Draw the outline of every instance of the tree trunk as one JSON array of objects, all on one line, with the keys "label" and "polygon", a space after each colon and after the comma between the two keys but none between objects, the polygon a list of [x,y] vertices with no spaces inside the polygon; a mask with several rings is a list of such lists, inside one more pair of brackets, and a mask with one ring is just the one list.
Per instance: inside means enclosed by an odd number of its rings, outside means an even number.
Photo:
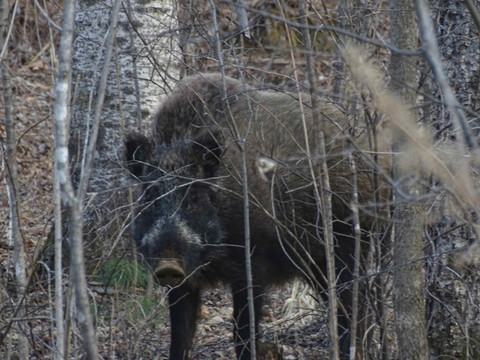
[{"label": "tree trunk", "polygon": [[[400,359],[422,359],[427,360],[429,356],[426,332],[425,313],[425,273],[423,261],[423,230],[425,223],[425,204],[419,200],[409,201],[397,193],[394,218],[396,222],[393,263],[393,299],[397,340]],[[413,0],[396,0],[391,2],[391,25],[390,34],[394,47],[408,51],[414,51],[417,47],[417,26]],[[407,59],[393,52],[388,70],[391,77],[391,87],[401,98],[405,103],[411,105],[415,104],[415,94],[412,89],[417,81],[417,73],[415,67],[411,65],[412,59]],[[397,167],[395,171],[395,178],[399,181],[410,180],[402,183],[402,191],[414,198],[418,198],[423,192],[422,188],[414,174],[409,174]],[[402,148],[402,138],[397,147]]]},{"label": "tree trunk", "polygon": [[[125,2],[126,7],[122,7],[119,16],[112,60],[105,68],[107,72],[104,94],[98,93],[105,48],[110,44],[104,44],[104,36],[109,25],[110,2],[78,1],[73,61],[74,100],[70,147],[75,166],[74,171],[74,180],[78,182],[83,171],[91,171],[86,169],[89,150],[94,150],[90,181],[85,195],[85,239],[88,243],[93,255],[105,257],[113,253],[128,228],[129,218],[129,208],[125,206],[128,197],[125,190],[125,173],[122,162],[124,133],[134,129],[139,130],[144,126],[143,121],[153,114],[164,93],[168,92],[170,79],[175,78],[176,71],[170,65],[175,55],[175,32],[169,29],[175,22],[176,17],[168,0],[146,2],[140,1]],[[94,138],[95,121],[98,123],[98,139]],[[96,146],[90,146],[96,142]]]},{"label": "tree trunk", "polygon": [[28,359],[30,354],[29,344],[27,336],[28,331],[28,322],[24,320],[25,314],[25,298],[27,294],[28,279],[27,275],[26,256],[24,241],[20,231],[20,226],[18,200],[19,183],[18,178],[17,153],[16,154],[17,139],[14,121],[12,111],[12,102],[10,74],[8,68],[8,41],[9,19],[8,15],[9,11],[8,0],[2,0],[0,4],[0,52],[2,53],[0,57],[0,69],[2,93],[2,97],[4,106],[5,118],[4,122],[6,133],[6,145],[4,161],[2,165],[7,171],[6,185],[10,211],[10,215],[9,232],[8,236],[9,244],[14,246],[15,285],[16,297],[16,312],[18,335],[18,356],[22,359]]},{"label": "tree trunk", "polygon": [[[429,240],[427,248],[429,266],[427,308],[432,356],[442,356],[464,360],[480,358],[480,311],[478,307],[480,290],[478,280],[479,273],[478,264],[465,267],[459,262],[458,254],[467,250],[476,237],[472,227],[468,225],[470,214],[461,214],[449,205],[438,209],[440,218],[428,229]],[[435,25],[435,36],[440,52],[444,74],[466,116],[476,143],[478,143],[478,106],[480,78],[479,73],[480,58],[478,37],[480,32],[478,17],[479,2],[475,0],[443,0],[438,2],[431,2],[431,16]],[[444,94],[436,83],[431,81],[426,77],[423,87],[424,92],[437,101],[424,111],[427,114],[431,113],[431,124],[435,131],[435,137],[438,143],[447,144],[458,149],[458,145],[464,141],[464,132],[457,127],[444,99]],[[468,153],[463,147],[459,149],[468,156],[461,156],[461,161],[468,162],[464,171],[470,172],[472,166],[478,167],[477,155]],[[478,176],[473,172],[476,184],[478,189]],[[429,68],[427,76],[432,74]],[[467,2],[474,6],[469,7]]]},{"label": "tree trunk", "polygon": [[[55,167],[56,187],[59,191],[65,209],[69,227],[69,241],[72,258],[71,265],[72,280],[75,291],[77,318],[82,335],[84,348],[87,359],[93,360],[98,358],[98,347],[89,305],[84,262],[82,238],[83,223],[82,214],[82,197],[75,194],[71,178],[68,156],[68,131],[69,113],[68,108],[71,84],[71,71],[72,45],[74,18],[74,2],[67,2],[65,6],[62,23],[62,31],[59,52],[59,68],[55,85]],[[63,338],[59,337],[56,342],[63,342]],[[62,350],[62,345],[57,345],[57,349]],[[57,288],[58,292],[63,289]],[[58,322],[63,320],[57,318]],[[57,353],[57,357],[62,356]]]}]

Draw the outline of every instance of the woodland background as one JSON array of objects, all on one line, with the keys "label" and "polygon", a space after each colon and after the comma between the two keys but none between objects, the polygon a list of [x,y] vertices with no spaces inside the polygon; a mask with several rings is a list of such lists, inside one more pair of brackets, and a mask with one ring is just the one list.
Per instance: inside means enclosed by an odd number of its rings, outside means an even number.
[{"label": "woodland background", "polygon": [[[0,224],[0,357],[6,359],[57,359],[59,341],[67,358],[85,358],[85,327],[79,319],[80,309],[74,299],[76,281],[75,260],[81,260],[85,267],[88,306],[101,358],[119,359],[167,359],[169,342],[168,306],[164,290],[151,286],[147,272],[137,263],[130,232],[131,195],[122,160],[122,139],[126,131],[137,130],[148,131],[148,120],[163,97],[180,77],[198,72],[218,71],[221,58],[227,73],[237,77],[240,72],[251,85],[295,90],[298,84],[307,92],[306,55],[314,56],[315,85],[323,96],[340,103],[350,115],[378,124],[391,115],[377,103],[388,89],[407,102],[424,147],[410,146],[407,192],[420,186],[422,195],[399,206],[407,212],[400,220],[391,215],[398,235],[410,224],[417,205],[421,207],[420,235],[410,237],[419,246],[422,254],[395,260],[398,239],[372,239],[371,272],[366,280],[373,293],[371,306],[376,318],[372,330],[374,341],[366,358],[371,359],[429,358],[436,359],[480,359],[480,333],[477,232],[478,130],[480,4],[476,0],[428,1],[428,13],[439,49],[434,58],[443,65],[438,69],[427,58],[426,42],[417,26],[418,4],[424,1],[311,0],[302,2],[308,14],[302,18],[298,1],[270,0],[245,0],[246,18],[242,18],[235,1],[80,1],[76,3],[69,149],[72,163],[73,184],[82,184],[85,152],[91,141],[98,106],[98,139],[92,151],[92,168],[82,205],[84,259],[70,253],[72,227],[63,221],[55,223],[54,175],[55,80],[59,71],[60,35],[64,4],[56,1],[2,0],[2,106],[0,110],[1,167]],[[282,347],[285,359],[317,359],[329,357],[327,309],[303,283],[293,283],[271,294],[262,330],[264,338]],[[233,359],[231,327],[231,302],[226,289],[220,288],[206,292],[192,359]],[[415,326],[398,332],[393,303],[397,292],[406,290],[391,278],[413,264],[422,279],[421,288],[425,336]],[[424,337],[428,340],[428,354],[405,355],[402,334],[411,340]],[[368,72],[359,56],[348,61],[341,49],[355,49],[378,70],[375,81],[362,79],[362,71]],[[443,73],[459,104],[449,108],[449,95],[435,70]],[[55,264],[55,239],[63,239],[62,268]],[[425,160],[439,158],[450,177]],[[58,325],[58,288],[62,295],[62,329]],[[414,78],[396,77],[395,62]],[[308,25],[311,47],[306,43],[299,24]],[[462,130],[455,109],[460,109],[469,127]],[[414,44],[404,44],[406,30],[413,30]],[[113,38],[108,37],[112,19],[118,19]],[[101,86],[102,72],[108,75],[104,90]],[[104,52],[111,45],[111,61]],[[249,35],[242,26],[248,23]]]}]

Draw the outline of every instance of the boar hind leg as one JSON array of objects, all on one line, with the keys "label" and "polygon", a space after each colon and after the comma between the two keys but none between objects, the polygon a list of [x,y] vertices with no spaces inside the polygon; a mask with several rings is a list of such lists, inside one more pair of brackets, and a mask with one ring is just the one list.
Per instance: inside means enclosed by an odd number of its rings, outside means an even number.
[{"label": "boar hind leg", "polygon": [[[234,338],[236,354],[238,360],[251,360],[250,349],[250,328],[247,289],[243,283],[241,286],[232,285],[234,312],[233,316],[234,320]],[[255,319],[255,332],[258,333],[258,326],[261,316],[261,310],[263,302],[263,286],[254,286],[254,297]]]},{"label": "boar hind leg", "polygon": [[199,289],[195,288],[191,288],[184,286],[179,286],[181,287],[171,289],[169,293],[169,301],[171,325],[171,333],[170,360],[184,360],[188,359],[188,354],[193,342],[193,337],[195,332],[198,308],[200,299],[199,293]]}]

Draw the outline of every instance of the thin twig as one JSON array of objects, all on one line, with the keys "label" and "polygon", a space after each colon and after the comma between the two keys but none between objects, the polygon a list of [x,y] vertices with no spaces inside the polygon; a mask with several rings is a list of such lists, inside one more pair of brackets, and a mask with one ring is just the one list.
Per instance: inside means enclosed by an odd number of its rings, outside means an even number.
[{"label": "thin twig", "polygon": [[477,30],[480,34],[480,15],[477,9],[473,3],[472,0],[464,0],[465,3],[468,9],[477,28]]},{"label": "thin twig", "polygon": [[305,24],[301,24],[293,21],[288,20],[279,16],[274,15],[271,13],[252,8],[248,8],[249,11],[280,22],[291,27],[301,30],[303,29],[308,30],[312,30],[318,32],[325,30],[329,31],[350,37],[358,40],[361,42],[367,43],[379,47],[387,48],[390,52],[405,56],[417,56],[422,54],[421,50],[411,51],[406,51],[402,49],[397,48],[391,45],[379,42],[363,36],[356,34],[344,29],[328,25],[322,25],[318,26]]},{"label": "thin twig", "polygon": [[[302,35],[305,49],[306,68],[312,105],[312,115],[314,126],[314,131],[317,138],[316,151],[318,151],[322,160],[320,163],[320,180],[317,184],[315,171],[310,152],[310,148],[308,130],[304,116],[302,117],[305,142],[305,147],[310,170],[314,185],[315,200],[319,208],[317,209],[318,215],[321,219],[323,227],[323,235],[325,243],[325,258],[326,262],[328,283],[329,315],[330,355],[330,359],[335,360],[339,360],[338,318],[338,306],[336,282],[335,259],[335,254],[333,232],[332,195],[325,146],[325,136],[323,128],[321,125],[319,104],[317,90],[315,84],[315,78],[314,61],[312,53],[310,33],[307,29],[307,15],[303,0],[299,0],[298,5],[300,18],[303,23],[302,30]],[[286,33],[290,44],[292,44],[288,27]],[[301,94],[299,89],[299,103],[302,108]],[[293,62],[295,58],[292,50],[291,54]],[[283,11],[281,11],[282,17],[285,17]],[[295,71],[295,77],[297,77],[297,71]]]},{"label": "thin twig", "polygon": [[215,5],[213,0],[209,0],[212,10],[212,16],[215,34],[215,39],[217,55],[219,63],[219,69],[222,76],[222,86],[221,93],[227,109],[227,112],[232,120],[232,124],[234,131],[234,136],[239,139],[238,144],[240,148],[241,158],[242,190],[244,214],[243,221],[244,221],[245,257],[245,266],[247,286],[247,297],[249,317],[249,347],[251,359],[257,359],[256,338],[256,329],[255,308],[253,286],[253,279],[251,257],[250,218],[248,187],[247,165],[246,161],[245,144],[249,131],[247,130],[245,134],[241,137],[237,129],[233,115],[231,113],[226,92],[225,73],[219,30],[217,22]]},{"label": "thin twig", "polygon": [[52,20],[47,12],[41,6],[38,2],[38,0],[34,0],[35,4],[37,8],[40,12],[47,20],[56,30],[60,31],[62,30],[61,27]]},{"label": "thin twig", "polygon": [[[0,49],[0,59],[3,59],[8,47],[7,48],[8,44],[10,38],[13,27],[15,16],[12,16],[12,18],[10,22],[10,26],[8,28],[7,34],[6,36],[3,44],[0,44],[1,48]],[[12,13],[14,15],[16,14],[17,8],[19,1],[17,0],[15,3]],[[5,11],[9,12],[8,11],[8,5]],[[7,16],[6,15],[5,20],[7,20]],[[3,27],[3,23],[1,26]]]},{"label": "thin twig", "polygon": [[350,332],[350,359],[355,359],[357,350],[356,346],[357,342],[357,325],[359,314],[359,281],[354,281],[360,277],[361,244],[361,232],[359,210],[358,206],[359,202],[357,176],[356,162],[353,155],[349,153],[349,159],[352,175],[351,184],[352,182],[352,201],[351,206],[352,212],[353,232],[355,244],[354,251],[354,259],[353,278],[354,280],[352,292],[352,308]]}]

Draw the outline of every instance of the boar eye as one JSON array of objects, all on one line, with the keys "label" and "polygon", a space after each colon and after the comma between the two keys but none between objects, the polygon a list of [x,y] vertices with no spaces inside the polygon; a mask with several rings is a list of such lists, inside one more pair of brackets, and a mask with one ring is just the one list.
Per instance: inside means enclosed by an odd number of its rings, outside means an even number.
[{"label": "boar eye", "polygon": [[192,203],[196,203],[198,200],[199,196],[197,190],[191,189],[193,190],[190,190],[188,195],[189,199]]}]

